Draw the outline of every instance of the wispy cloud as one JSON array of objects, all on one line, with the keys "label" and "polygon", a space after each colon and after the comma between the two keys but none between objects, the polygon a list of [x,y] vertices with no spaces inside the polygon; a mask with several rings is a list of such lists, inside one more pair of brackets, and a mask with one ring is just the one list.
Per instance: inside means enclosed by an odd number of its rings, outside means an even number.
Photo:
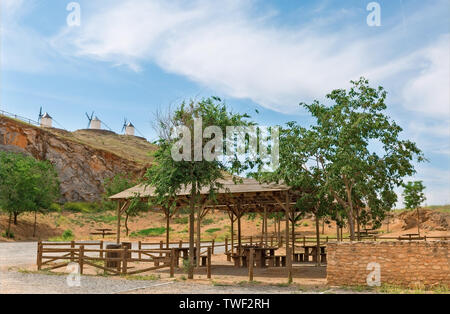
[{"label": "wispy cloud", "polygon": [[[448,51],[448,37],[441,38],[427,48],[416,51],[402,51],[397,42],[401,27],[368,38],[362,31],[342,28],[334,32],[320,33],[320,27],[324,22],[278,28],[274,27],[267,16],[255,16],[252,12],[254,1],[195,1],[188,4],[183,1],[149,1],[125,0],[121,1],[111,1],[98,12],[84,14],[81,28],[65,29],[53,39],[54,45],[61,51],[106,61],[116,65],[125,65],[138,72],[145,62],[154,62],[167,71],[187,77],[193,81],[232,97],[250,99],[270,109],[286,113],[296,110],[299,101],[312,99],[324,94],[337,87],[345,87],[345,83],[364,74],[378,81],[389,79],[408,70],[420,68],[422,73],[413,80],[405,80],[406,85],[401,96],[408,109],[445,114],[449,103],[448,92],[442,88],[448,81],[449,71],[448,58],[443,57]],[[425,104],[434,108],[427,111]]]}]

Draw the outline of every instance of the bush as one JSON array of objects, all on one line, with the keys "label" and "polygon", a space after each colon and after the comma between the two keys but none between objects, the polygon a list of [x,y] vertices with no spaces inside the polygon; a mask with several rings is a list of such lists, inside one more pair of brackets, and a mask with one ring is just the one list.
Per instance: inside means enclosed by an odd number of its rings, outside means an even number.
[{"label": "bush", "polygon": [[54,237],[49,239],[49,241],[58,242],[65,242],[74,240],[74,235],[72,230],[68,229],[64,231],[60,237]]},{"label": "bush", "polygon": [[[151,228],[133,232],[129,235],[132,237],[141,237],[154,236],[158,236],[163,234],[166,232],[166,228],[164,227],[161,227],[157,228]],[[170,228],[171,231],[174,229]]]},{"label": "bush", "polygon": [[69,211],[86,213],[97,212],[101,209],[98,203],[78,202],[68,202],[64,204],[63,209]]},{"label": "bush", "polygon": [[203,225],[209,225],[214,223],[214,220],[210,218],[206,219],[203,219],[201,223]]},{"label": "bush", "polygon": [[174,221],[175,224],[187,224],[189,219],[189,217],[178,217],[180,218],[175,218]]},{"label": "bush", "polygon": [[221,228],[212,228],[205,231],[205,232],[209,233],[213,233],[221,230]]},{"label": "bush", "polygon": [[48,209],[51,212],[61,212],[62,210],[62,209],[61,205],[56,203],[52,203]]},{"label": "bush", "polygon": [[14,237],[14,233],[10,231],[8,231],[10,232],[6,231],[2,233],[2,237],[13,239]]}]

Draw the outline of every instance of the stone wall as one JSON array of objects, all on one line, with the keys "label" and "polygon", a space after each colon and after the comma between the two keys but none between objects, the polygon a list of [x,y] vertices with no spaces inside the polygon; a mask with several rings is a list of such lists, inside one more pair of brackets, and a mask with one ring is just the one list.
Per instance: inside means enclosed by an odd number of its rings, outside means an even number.
[{"label": "stone wall", "polygon": [[327,245],[327,281],[330,286],[367,286],[367,276],[377,270],[374,265],[369,263],[377,263],[380,267],[380,284],[388,284],[413,287],[422,286],[429,287],[445,285],[450,287],[450,260],[449,247],[450,241],[422,241],[418,242],[400,241],[389,242],[366,242],[340,243],[332,242]]}]

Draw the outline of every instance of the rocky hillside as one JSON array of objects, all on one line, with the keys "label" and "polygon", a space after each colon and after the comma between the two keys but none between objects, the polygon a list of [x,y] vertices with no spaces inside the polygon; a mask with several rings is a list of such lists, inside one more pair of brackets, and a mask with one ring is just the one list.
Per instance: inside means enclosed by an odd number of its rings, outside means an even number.
[{"label": "rocky hillside", "polygon": [[150,165],[152,160],[148,153],[155,150],[155,146],[142,138],[119,135],[109,131],[81,130],[72,132],[56,129],[45,129],[0,115],[0,150],[26,153],[40,160],[48,160],[54,164],[60,178],[62,196],[65,201],[94,201],[100,199],[103,189],[102,185],[105,178],[111,177],[118,173],[129,173],[137,175],[142,175],[146,168]]}]

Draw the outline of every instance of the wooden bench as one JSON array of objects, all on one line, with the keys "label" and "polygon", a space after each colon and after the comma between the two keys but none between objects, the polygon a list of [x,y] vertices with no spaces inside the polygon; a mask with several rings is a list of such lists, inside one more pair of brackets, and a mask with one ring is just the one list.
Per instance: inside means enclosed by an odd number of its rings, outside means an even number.
[{"label": "wooden bench", "polygon": [[305,254],[303,253],[294,253],[294,262],[304,262],[304,260]]},{"label": "wooden bench", "polygon": [[242,265],[243,267],[247,267],[247,257],[243,255],[234,254],[232,255],[231,256],[232,260],[233,260],[235,268],[236,267],[240,267]]},{"label": "wooden bench", "polygon": [[286,256],[275,256],[275,266],[278,267],[285,267],[286,265]]},{"label": "wooden bench", "polygon": [[170,258],[169,258],[165,256],[161,256],[159,257],[153,257],[154,262],[154,266],[158,266],[160,265],[160,261],[161,262],[165,263],[162,265],[169,265],[170,263]]}]

